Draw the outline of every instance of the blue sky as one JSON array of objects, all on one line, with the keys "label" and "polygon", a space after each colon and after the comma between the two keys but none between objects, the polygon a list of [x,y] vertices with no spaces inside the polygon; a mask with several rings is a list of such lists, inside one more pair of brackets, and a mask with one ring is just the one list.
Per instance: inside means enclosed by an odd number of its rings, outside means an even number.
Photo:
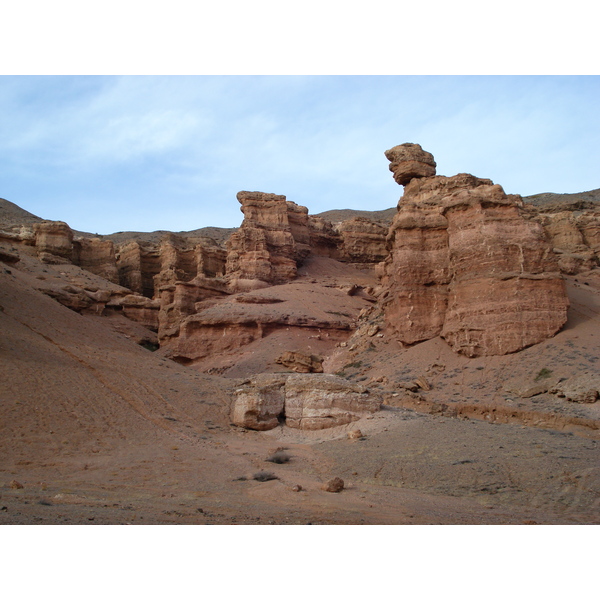
[{"label": "blue sky", "polygon": [[393,180],[383,151],[402,142],[415,142],[434,155],[441,176],[467,172],[501,183],[507,193],[578,192],[600,187],[600,120],[598,108],[600,76],[1,76],[0,81],[0,196],[43,218],[66,221],[75,229],[105,234],[125,230],[187,230],[210,225],[225,227],[238,226],[242,219],[235,193],[245,189],[281,194],[308,208],[311,214],[338,208],[378,210],[395,206],[403,191]]}]

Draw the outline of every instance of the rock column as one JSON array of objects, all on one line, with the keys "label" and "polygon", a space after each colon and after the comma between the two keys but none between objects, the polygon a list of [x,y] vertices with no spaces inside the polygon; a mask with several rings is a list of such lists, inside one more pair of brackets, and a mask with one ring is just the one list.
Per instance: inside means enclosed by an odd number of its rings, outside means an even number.
[{"label": "rock column", "polygon": [[565,323],[568,304],[565,286],[550,246],[540,225],[524,219],[520,212],[522,201],[519,196],[509,196],[490,180],[462,174],[451,177],[435,176],[433,157],[415,144],[405,144],[386,151],[396,181],[406,186],[387,238],[390,255],[380,269],[387,290],[384,300],[387,321],[403,343],[411,344],[441,335],[455,351],[470,356],[507,354],[537,343],[555,334]]}]

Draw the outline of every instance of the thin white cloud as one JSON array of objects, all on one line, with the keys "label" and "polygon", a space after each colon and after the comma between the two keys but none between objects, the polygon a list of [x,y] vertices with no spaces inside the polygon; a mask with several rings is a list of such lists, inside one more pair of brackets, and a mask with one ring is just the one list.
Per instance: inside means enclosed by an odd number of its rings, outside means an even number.
[{"label": "thin white cloud", "polygon": [[[415,141],[434,154],[441,174],[450,175],[463,171],[491,178],[512,193],[579,191],[600,186],[597,178],[599,121],[596,107],[600,78],[366,77],[134,77],[0,78],[0,157],[5,168],[0,177],[0,195],[48,218],[72,220],[75,228],[84,229],[95,219],[105,219],[104,232],[141,227],[179,229],[194,228],[196,223],[236,226],[241,220],[235,195],[241,188],[280,193],[316,212],[333,208],[379,209],[394,205],[403,191],[392,180],[383,151],[396,144]],[[91,214],[89,207],[103,206],[102,214]],[[219,222],[206,223],[217,215]]]}]

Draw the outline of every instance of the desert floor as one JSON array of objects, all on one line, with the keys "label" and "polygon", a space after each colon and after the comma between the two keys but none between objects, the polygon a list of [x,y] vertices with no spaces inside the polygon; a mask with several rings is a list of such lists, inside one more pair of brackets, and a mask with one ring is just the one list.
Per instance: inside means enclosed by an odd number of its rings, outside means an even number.
[{"label": "desert floor", "polygon": [[[349,425],[316,432],[303,432],[282,426],[267,432],[246,431],[229,424],[230,392],[237,379],[209,375],[178,364],[135,343],[132,333],[124,334],[119,321],[77,314],[34,288],[56,277],[75,277],[62,267],[46,266],[43,275],[33,261],[0,268],[0,524],[596,524],[600,522],[599,404],[579,405],[546,394],[525,398],[511,390],[531,385],[541,368],[549,368],[557,375],[597,369],[600,311],[597,277],[569,279],[571,306],[568,326],[554,338],[516,355],[491,359],[468,359],[454,355],[440,339],[401,349],[385,338],[377,338],[377,349],[355,358],[346,376],[357,381],[374,380],[386,401],[381,411]],[[424,374],[433,386],[418,403],[404,402],[395,383]],[[346,485],[340,493],[325,492],[321,486],[334,477],[341,477]],[[281,465],[266,460],[281,448],[290,458]],[[263,481],[253,478],[265,470],[276,478]],[[352,440],[347,434],[358,428],[363,436]],[[252,356],[257,360],[268,350],[257,348]],[[314,284],[319,272],[305,274]]]}]

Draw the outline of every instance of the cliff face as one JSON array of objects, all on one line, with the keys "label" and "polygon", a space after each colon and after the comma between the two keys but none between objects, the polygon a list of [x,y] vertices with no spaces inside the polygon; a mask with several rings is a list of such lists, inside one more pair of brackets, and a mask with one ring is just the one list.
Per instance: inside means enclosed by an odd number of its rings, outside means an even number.
[{"label": "cliff face", "polygon": [[179,281],[187,282],[197,277],[216,277],[224,275],[226,251],[215,242],[209,239],[194,243],[174,234],[165,234],[158,244],[134,241],[122,244],[117,249],[117,262],[120,283],[135,292],[151,298],[159,296],[163,286],[172,285]]},{"label": "cliff face", "polygon": [[109,240],[102,240],[98,238],[81,238],[73,241],[72,262],[84,269],[102,277],[113,283],[119,283],[119,274],[116,262],[116,257],[115,248],[113,242]]},{"label": "cliff face", "polygon": [[246,280],[271,284],[284,283],[295,279],[297,270],[297,260],[301,258],[303,248],[298,248],[292,230],[292,226],[300,240],[300,245],[305,247],[308,240],[308,233],[306,224],[308,211],[302,207],[287,202],[285,196],[281,195],[242,191],[236,195],[244,215],[244,220],[239,230],[230,237],[227,243],[226,277],[235,285],[236,280]]},{"label": "cliff face", "polygon": [[[387,325],[402,343],[409,345],[441,335],[457,352],[470,356],[511,353],[552,336],[564,324],[568,303],[560,273],[576,274],[597,267],[600,250],[600,213],[593,201],[573,201],[572,205],[537,202],[525,205],[519,196],[509,196],[494,182],[463,173],[452,177],[436,176],[434,157],[416,144],[403,144],[386,151],[395,181],[406,187],[391,225],[341,211],[338,222],[307,214],[308,210],[278,194],[242,191],[237,194],[245,220],[226,242],[159,231],[152,240],[138,236],[134,239],[121,236],[118,241],[78,236],[66,223],[32,220],[11,224],[0,236],[50,265],[77,265],[123,288],[86,293],[66,289],[54,296],[75,310],[91,310],[100,315],[115,310],[157,332],[160,344],[182,362],[204,361],[213,354],[246,346],[283,328],[297,329],[305,338],[307,329],[328,330],[329,341],[343,342],[355,326],[346,321],[341,329],[335,320],[303,308],[290,317],[288,300],[276,309],[249,295],[272,286],[296,282],[300,267],[316,260],[332,260],[380,277],[380,288],[373,279],[362,287],[355,281],[344,281],[359,302],[374,302],[377,295]],[[260,311],[239,310],[254,299]],[[340,313],[338,305],[330,307],[330,314]],[[281,348],[282,352],[308,349]]]},{"label": "cliff face", "polygon": [[600,264],[600,209],[591,207],[584,211],[568,205],[554,210],[546,208],[529,209],[529,214],[531,218],[542,225],[557,257],[559,269],[562,273],[572,275],[592,269]]},{"label": "cliff face", "polygon": [[[418,405],[421,391],[432,392],[428,379],[447,367],[430,361],[431,347],[462,368],[470,357],[511,354],[554,336],[566,321],[568,302],[562,274],[583,274],[576,286],[594,285],[600,250],[600,211],[596,202],[551,205],[525,204],[519,196],[508,195],[490,180],[463,173],[450,177],[436,176],[434,158],[415,144],[404,144],[387,152],[395,180],[406,187],[391,224],[347,213],[336,222],[308,214],[308,210],[280,195],[257,192],[239,192],[244,221],[226,242],[200,236],[155,231],[152,237],[103,239],[73,232],[66,223],[37,220],[0,225],[0,260],[27,274],[35,288],[89,319],[100,318],[126,337],[158,350],[158,355],[209,373],[242,380],[264,374],[264,380],[239,385],[231,420],[242,427],[267,429],[285,422],[290,428],[315,429],[348,424],[379,408],[380,400],[372,389],[385,382],[400,386],[390,398],[407,393]],[[406,386],[397,365],[410,353],[423,353],[423,372]],[[599,392],[585,382],[585,390],[560,391],[576,402],[594,402]],[[359,391],[343,380],[367,381],[370,374],[373,378]],[[378,371],[385,360],[390,366],[385,374]],[[572,294],[575,309],[570,313],[577,316],[577,296]],[[515,363],[530,350],[510,359]],[[333,381],[332,372],[344,379]]]},{"label": "cliff face", "polygon": [[390,254],[380,269],[385,290],[384,299],[386,319],[402,343],[411,344],[441,335],[454,350],[467,356],[500,355],[517,351],[554,335],[565,324],[568,302],[564,282],[559,272],[558,263],[541,225],[525,219],[521,212],[522,200],[517,196],[507,196],[500,187],[489,180],[462,173],[453,177],[422,176],[411,160],[406,168],[393,149],[387,153],[398,160],[393,163],[406,187],[387,238]]},{"label": "cliff face", "polygon": [[338,228],[341,239],[339,259],[343,261],[366,267],[378,263],[387,257],[386,238],[388,229],[382,225],[369,220],[363,217],[356,217],[343,221]]}]

